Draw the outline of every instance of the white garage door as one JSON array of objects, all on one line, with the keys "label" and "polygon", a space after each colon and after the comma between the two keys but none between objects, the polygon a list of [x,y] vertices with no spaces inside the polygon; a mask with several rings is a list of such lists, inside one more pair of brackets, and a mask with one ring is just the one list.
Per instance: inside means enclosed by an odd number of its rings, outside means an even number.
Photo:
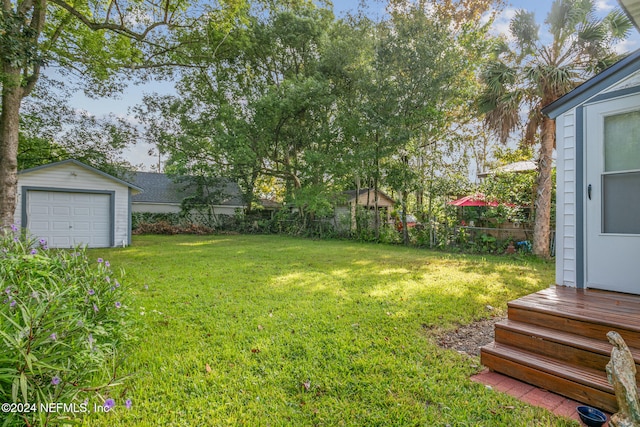
[{"label": "white garage door", "polygon": [[69,248],[79,245],[87,245],[91,247],[111,247],[111,225],[110,194],[79,193],[52,191],[43,191],[29,190],[27,194],[27,227],[32,234],[40,239],[46,239],[48,247]]}]

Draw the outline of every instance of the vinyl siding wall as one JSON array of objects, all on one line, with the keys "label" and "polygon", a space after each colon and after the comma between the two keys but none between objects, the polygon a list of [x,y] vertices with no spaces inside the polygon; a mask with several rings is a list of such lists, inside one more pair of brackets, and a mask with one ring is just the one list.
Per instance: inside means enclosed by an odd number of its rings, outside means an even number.
[{"label": "vinyl siding wall", "polygon": [[556,284],[575,287],[576,283],[576,159],[576,110],[572,109],[557,118],[556,123],[557,156],[556,163],[557,167],[556,220],[557,245],[556,252]]}]

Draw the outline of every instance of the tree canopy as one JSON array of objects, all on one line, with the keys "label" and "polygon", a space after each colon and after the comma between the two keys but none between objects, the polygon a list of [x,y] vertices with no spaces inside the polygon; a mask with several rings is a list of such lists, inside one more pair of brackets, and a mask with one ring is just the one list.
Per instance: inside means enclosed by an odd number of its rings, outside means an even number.
[{"label": "tree canopy", "polygon": [[469,150],[468,138],[474,116],[470,99],[477,90],[477,74],[488,46],[488,23],[480,18],[494,2],[486,1],[469,10],[463,2],[391,2],[387,19],[377,22],[363,14],[336,19],[330,10],[305,2],[294,7],[269,9],[268,13],[250,13],[246,22],[229,33],[214,57],[206,54],[210,45],[193,44],[191,56],[199,59],[197,65],[184,72],[178,86],[178,97],[149,96],[137,112],[159,149],[168,155],[167,170],[183,173],[222,175],[241,181],[248,201],[257,199],[256,182],[268,177],[283,188],[286,202],[312,215],[324,213],[343,190],[364,187],[384,188],[400,196],[405,213],[410,199],[422,202],[433,194],[437,181],[464,177]]}]

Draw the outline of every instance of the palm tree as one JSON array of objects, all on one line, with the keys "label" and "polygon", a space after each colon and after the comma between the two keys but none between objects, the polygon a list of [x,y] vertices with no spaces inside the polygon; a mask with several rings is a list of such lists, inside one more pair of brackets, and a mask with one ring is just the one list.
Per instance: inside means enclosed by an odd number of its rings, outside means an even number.
[{"label": "palm tree", "polygon": [[[596,16],[595,0],[555,0],[545,21],[551,38],[548,44],[543,44],[533,13],[522,10],[518,11],[510,23],[510,30],[513,40],[510,44],[503,40],[496,45],[495,56],[488,64],[483,73],[484,90],[479,99],[479,109],[485,116],[485,125],[505,143],[514,130],[523,129],[525,143],[532,144],[540,140],[534,233],[533,253],[543,257],[549,257],[549,249],[552,183],[552,156],[555,145],[555,121],[542,115],[541,109],[573,89],[579,84],[616,62],[620,58],[612,48],[615,43],[626,38],[632,26],[625,14],[618,10],[611,11],[604,19]],[[528,106],[526,124],[522,128],[522,111],[526,111]]]}]

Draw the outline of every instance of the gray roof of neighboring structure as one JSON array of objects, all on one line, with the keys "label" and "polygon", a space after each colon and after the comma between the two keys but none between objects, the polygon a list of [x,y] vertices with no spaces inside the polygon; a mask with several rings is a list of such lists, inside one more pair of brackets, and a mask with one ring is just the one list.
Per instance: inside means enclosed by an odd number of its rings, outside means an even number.
[{"label": "gray roof of neighboring structure", "polygon": [[[137,187],[141,187],[145,192],[132,196],[132,202],[149,203],[167,203],[178,204],[182,202],[184,198],[193,195],[195,191],[192,184],[186,182],[182,182],[178,179],[174,180],[165,174],[149,172],[134,172],[131,179]],[[220,185],[214,188],[210,188],[211,191],[219,192],[221,200],[215,204],[223,206],[243,206],[242,193],[237,183],[227,179],[220,179]]]},{"label": "gray roof of neighboring structure", "polygon": [[537,162],[530,160],[528,161],[520,161],[507,164],[488,171],[478,173],[477,176],[481,178],[486,177],[490,175],[502,173],[519,173],[537,170]]},{"label": "gray roof of neighboring structure", "polygon": [[[349,190],[343,191],[343,194],[347,195],[348,197],[347,201],[351,201],[359,196],[366,194],[370,191],[371,191],[375,190],[372,188],[362,188],[358,191],[359,190]],[[378,190],[378,193],[383,196],[387,198],[391,201],[395,203],[395,200],[380,190]]]},{"label": "gray roof of neighboring structure", "polygon": [[543,108],[542,113],[554,119],[569,110],[582,104],[597,95],[605,89],[611,86],[640,69],[640,48],[619,61],[595,76],[578,86],[568,93]]}]

